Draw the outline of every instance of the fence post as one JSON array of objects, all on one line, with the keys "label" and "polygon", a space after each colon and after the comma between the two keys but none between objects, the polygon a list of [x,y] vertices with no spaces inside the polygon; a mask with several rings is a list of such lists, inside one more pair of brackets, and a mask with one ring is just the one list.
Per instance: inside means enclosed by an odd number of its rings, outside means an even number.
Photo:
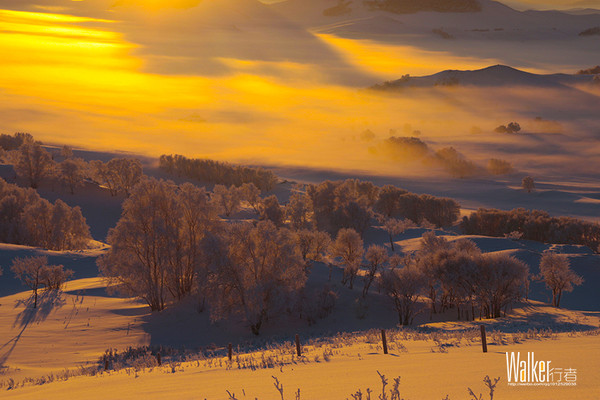
[{"label": "fence post", "polygon": [[161,356],[160,353],[157,353],[157,362],[158,366],[161,366],[162,364]]},{"label": "fence post", "polygon": [[381,333],[382,338],[383,350],[384,354],[388,354],[388,350],[386,336],[384,328],[383,330],[382,328]]},{"label": "fence post", "polygon": [[296,348],[297,356],[300,357],[301,355],[301,349],[299,335],[297,334],[296,333],[295,338]]},{"label": "fence post", "polygon": [[230,342],[228,345],[228,357],[229,361],[232,361],[232,345]]},{"label": "fence post", "polygon": [[484,325],[480,325],[481,333],[482,348],[484,353],[487,353],[487,347],[486,334],[485,327]]}]

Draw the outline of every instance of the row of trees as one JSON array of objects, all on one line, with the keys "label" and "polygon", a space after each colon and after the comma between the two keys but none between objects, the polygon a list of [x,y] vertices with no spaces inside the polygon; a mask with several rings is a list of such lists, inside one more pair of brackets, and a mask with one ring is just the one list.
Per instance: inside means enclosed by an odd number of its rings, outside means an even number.
[{"label": "row of trees", "polygon": [[202,182],[220,184],[228,186],[234,185],[239,187],[245,183],[252,183],[262,191],[265,192],[273,189],[278,181],[277,177],[273,172],[260,168],[255,168],[238,165],[233,165],[228,163],[205,159],[198,159],[188,158],[181,155],[161,155],[159,159],[159,167],[168,173],[197,180]]},{"label": "row of trees", "polygon": [[82,187],[86,179],[94,181],[108,189],[113,196],[121,193],[127,196],[133,186],[139,182],[143,174],[142,164],[138,159],[128,158],[115,158],[105,163],[97,160],[88,163],[80,158],[75,158],[70,147],[64,146],[60,152],[61,162],[55,162],[56,154],[51,153],[44,148],[40,142],[36,142],[31,135],[18,133],[13,136],[7,135],[0,135],[0,145],[7,152],[3,158],[13,165],[18,176],[27,181],[31,188],[36,188],[45,180],[59,179],[73,194],[77,187]]},{"label": "row of trees", "polygon": [[52,250],[76,250],[86,248],[91,238],[88,227],[79,207],[70,207],[59,199],[53,204],[39,196],[34,189],[24,189],[0,179],[0,242],[43,247]]},{"label": "row of trees", "polygon": [[531,240],[548,243],[573,244],[585,245],[596,251],[600,243],[600,228],[599,224],[568,217],[552,217],[546,212],[538,210],[527,210],[520,208],[509,211],[504,211],[493,209],[480,209],[468,216],[464,217],[461,223],[461,230],[468,235],[480,235],[500,237],[516,232],[521,233],[523,239]]},{"label": "row of trees", "polygon": [[414,317],[419,311],[418,303],[421,297],[427,297],[430,304],[430,315],[452,308],[456,309],[458,319],[475,319],[476,314],[485,318],[496,318],[516,301],[527,299],[531,280],[541,280],[552,293],[552,305],[559,308],[563,293],[572,291],[574,287],[583,283],[583,279],[572,271],[567,257],[550,251],[543,252],[540,263],[540,275],[531,276],[528,265],[512,256],[500,253],[483,253],[471,240],[463,239],[450,242],[431,231],[423,235],[419,250],[408,257],[387,261],[392,266],[383,270],[380,276],[379,284],[393,301],[399,316],[400,324],[411,324]]}]

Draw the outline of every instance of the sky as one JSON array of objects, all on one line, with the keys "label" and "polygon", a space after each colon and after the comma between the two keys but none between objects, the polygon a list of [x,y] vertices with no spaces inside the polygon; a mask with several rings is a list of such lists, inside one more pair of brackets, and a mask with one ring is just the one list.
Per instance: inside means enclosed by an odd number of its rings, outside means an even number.
[{"label": "sky", "polygon": [[[391,132],[404,132],[409,125],[440,146],[468,137],[474,126],[493,127],[517,115],[511,108],[497,110],[497,104],[490,104],[483,93],[471,93],[472,100],[480,109],[426,91],[417,96],[392,98],[373,95],[362,90],[376,83],[397,78],[408,72],[413,75],[430,74],[449,68],[472,69],[500,63],[501,59],[465,55],[448,50],[428,50],[405,43],[389,43],[310,32],[274,17],[269,9],[245,0],[224,0],[217,2],[200,2],[196,0],[153,1],[113,0],[56,0],[15,2],[0,0],[0,55],[4,61],[0,65],[0,132],[27,131],[46,142],[103,150],[121,150],[153,155],[178,152],[188,156],[293,165],[328,166],[365,170],[398,169],[372,157],[373,143],[360,142],[361,134],[369,128],[384,139]],[[545,72],[549,66],[530,67],[531,72]],[[481,110],[491,113],[484,118]]]}]

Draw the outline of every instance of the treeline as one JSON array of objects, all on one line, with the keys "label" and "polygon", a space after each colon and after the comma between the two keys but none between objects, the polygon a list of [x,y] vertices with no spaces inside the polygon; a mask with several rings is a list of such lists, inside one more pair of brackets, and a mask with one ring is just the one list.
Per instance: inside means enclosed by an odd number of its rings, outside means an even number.
[{"label": "treeline", "polygon": [[194,159],[179,155],[161,155],[159,159],[159,167],[168,173],[193,179],[203,182],[219,184],[240,186],[245,183],[252,183],[262,191],[265,192],[273,189],[278,181],[277,177],[273,172],[260,168],[256,168],[238,165],[233,165],[228,163],[205,159]]},{"label": "treeline", "polygon": [[107,189],[114,196],[120,193],[127,196],[133,186],[139,182],[143,174],[143,170],[140,160],[132,158],[115,158],[107,162],[96,160],[89,162],[74,156],[72,149],[68,146],[64,146],[59,152],[51,152],[45,149],[39,141],[35,141],[31,135],[26,133],[17,133],[13,135],[0,134],[0,146],[5,154],[0,154],[4,162],[12,164],[18,177],[26,182],[32,188],[37,188],[43,181],[60,181],[73,194],[77,188],[82,187],[86,180],[93,181]]},{"label": "treeline", "polygon": [[584,245],[597,252],[600,244],[600,224],[589,222],[569,217],[552,217],[546,212],[538,210],[527,210],[520,208],[509,211],[504,211],[493,209],[480,209],[470,215],[463,218],[460,225],[463,232],[469,235],[480,235],[500,237],[517,232],[521,234],[523,239],[531,240],[548,243],[571,244]]},{"label": "treeline", "polygon": [[59,199],[53,204],[39,196],[34,189],[24,189],[0,179],[0,242],[41,247],[51,250],[74,250],[85,249],[91,239],[88,227],[79,207],[72,208]]},{"label": "treeline", "polygon": [[377,9],[400,14],[432,11],[437,12],[477,12],[481,11],[481,4],[476,0],[364,0],[363,3],[373,9]]}]

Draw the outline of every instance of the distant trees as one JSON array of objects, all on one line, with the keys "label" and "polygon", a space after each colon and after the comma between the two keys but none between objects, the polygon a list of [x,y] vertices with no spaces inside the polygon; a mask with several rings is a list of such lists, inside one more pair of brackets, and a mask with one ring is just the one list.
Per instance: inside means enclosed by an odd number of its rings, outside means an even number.
[{"label": "distant trees", "polygon": [[34,141],[33,136],[28,133],[15,133],[14,135],[0,134],[0,148],[6,151],[10,151],[19,149],[24,143],[33,143]]},{"label": "distant trees", "polygon": [[363,298],[367,295],[370,287],[377,275],[381,270],[384,265],[389,261],[389,256],[385,247],[377,245],[370,245],[367,250],[365,256],[367,263],[367,272],[364,277]]},{"label": "distant trees", "polygon": [[307,194],[296,191],[291,194],[288,204],[285,207],[285,213],[291,227],[296,230],[313,228],[314,221],[312,218],[312,202]]},{"label": "distant trees", "polygon": [[74,272],[70,270],[65,271],[63,265],[48,265],[48,258],[44,256],[42,257],[36,257],[18,258],[14,259],[11,269],[15,276],[33,291],[34,303],[33,308],[37,308],[38,298],[38,290],[44,286],[48,290],[60,290],[63,284]]},{"label": "distant trees", "polygon": [[492,158],[488,163],[487,168],[490,173],[494,175],[503,175],[511,173],[514,170],[510,162],[504,160]]},{"label": "distant trees", "polygon": [[115,158],[106,163],[96,160],[90,162],[93,178],[100,184],[108,189],[112,196],[116,196],[119,192],[128,196],[132,188],[142,179],[143,171],[141,163],[138,159],[128,158]]},{"label": "distant trees", "polygon": [[19,176],[27,180],[31,188],[37,188],[42,179],[43,179],[51,174],[53,167],[53,163],[51,155],[38,143],[24,142],[18,150],[16,159],[15,170]]},{"label": "distant trees", "polygon": [[78,158],[67,158],[59,164],[60,176],[61,180],[66,184],[69,189],[71,194],[74,194],[74,190],[75,188],[83,185],[84,179],[86,177],[86,173],[87,165],[82,159]]},{"label": "distant trees", "polygon": [[596,250],[600,244],[600,224],[567,217],[552,217],[546,212],[538,210],[527,210],[520,208],[509,211],[504,211],[492,209],[480,209],[463,218],[460,226],[462,231],[468,235],[480,235],[502,237],[513,232],[522,232],[522,239],[549,243],[572,244],[584,245]]},{"label": "distant trees", "polygon": [[554,253],[550,251],[545,251],[540,261],[540,273],[539,277],[546,285],[546,287],[552,291],[552,305],[555,307],[560,307],[560,303],[563,292],[571,292],[575,286],[581,285],[584,279],[571,270],[568,258],[564,255]]},{"label": "distant trees", "polygon": [[522,188],[526,190],[529,193],[533,190],[535,189],[535,184],[534,180],[531,176],[527,176],[522,179]]},{"label": "distant trees", "polygon": [[364,4],[369,7],[376,10],[378,9],[394,13],[402,14],[431,11],[438,12],[478,12],[482,10],[479,0],[453,0],[449,1],[429,0],[363,0]]},{"label": "distant trees", "polygon": [[77,250],[86,248],[91,238],[88,227],[79,207],[71,208],[59,199],[53,204],[42,198],[32,189],[23,189],[15,185],[9,184],[0,179],[0,240],[1,242],[43,247],[52,250]]},{"label": "distant trees", "polygon": [[501,125],[497,127],[494,131],[497,133],[507,133],[511,134],[518,133],[521,129],[521,127],[519,123],[515,122],[511,122],[506,125]]},{"label": "distant trees", "polygon": [[369,225],[371,218],[371,208],[377,198],[378,188],[369,182],[363,182],[356,180],[348,180],[336,182],[326,181],[318,185],[307,185],[306,192],[312,206],[312,215],[316,228],[334,234],[343,228],[350,228],[362,235]]},{"label": "distant trees", "polygon": [[245,183],[252,183],[262,191],[265,192],[274,188],[278,180],[277,176],[273,172],[260,168],[256,168],[234,165],[218,161],[199,159],[193,159],[178,155],[162,155],[159,159],[159,167],[169,173],[189,178],[198,180],[202,182],[226,185],[234,185],[238,187]]},{"label": "distant trees", "polygon": [[211,197],[211,201],[217,206],[221,213],[228,217],[237,212],[240,208],[242,196],[240,190],[232,184],[229,188],[223,185],[215,185],[212,192]]},{"label": "distant trees", "polygon": [[342,284],[346,284],[348,281],[351,290],[353,287],[353,283],[361,264],[364,252],[364,247],[363,242],[359,234],[353,229],[344,228],[339,230],[336,239],[332,244],[331,252],[333,256],[339,258],[344,269]]},{"label": "distant trees", "polygon": [[260,207],[260,215],[261,219],[265,220],[269,220],[275,224],[275,226],[279,227],[283,226],[285,217],[284,210],[281,206],[276,196],[272,195],[264,199]]},{"label": "distant trees", "polygon": [[385,220],[383,225],[383,229],[388,233],[392,252],[395,251],[393,237],[402,233],[407,229],[414,226],[413,222],[409,220],[399,220],[392,218]]},{"label": "distant trees", "polygon": [[444,198],[438,198],[428,195],[418,195],[395,188],[392,186],[384,186],[376,203],[374,209],[378,212],[389,218],[406,218],[410,220],[415,224],[419,224],[426,220],[438,227],[451,226],[458,218],[460,214],[460,206],[455,200]]},{"label": "distant trees", "polygon": [[241,314],[248,323],[252,332],[258,335],[263,324],[293,298],[305,284],[304,262],[298,250],[297,243],[292,232],[284,228],[278,229],[271,221],[262,221],[255,227],[249,224],[232,224],[211,244],[212,258],[212,266],[216,272],[212,288],[213,292],[211,318],[217,320],[232,314]]}]

